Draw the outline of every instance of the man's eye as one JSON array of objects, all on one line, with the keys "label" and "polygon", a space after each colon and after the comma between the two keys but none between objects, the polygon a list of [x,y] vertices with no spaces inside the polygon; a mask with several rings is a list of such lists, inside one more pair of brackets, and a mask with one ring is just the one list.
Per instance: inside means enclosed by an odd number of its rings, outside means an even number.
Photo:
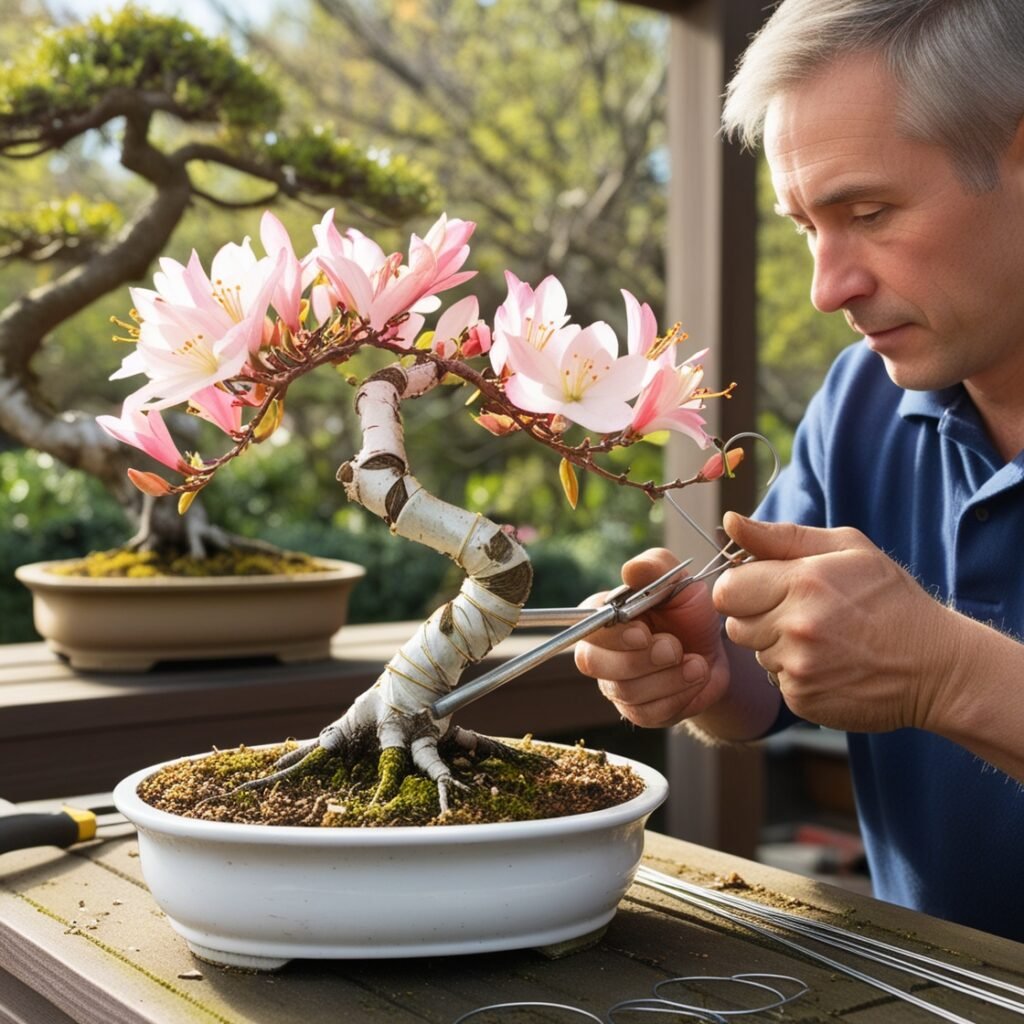
[{"label": "man's eye", "polygon": [[864,212],[854,212],[854,218],[860,225],[869,226],[877,222],[885,211],[886,207],[876,207],[878,208],[868,210]]},{"label": "man's eye", "polygon": [[813,235],[815,232],[815,228],[811,223],[795,221],[793,223],[796,233],[801,236]]}]

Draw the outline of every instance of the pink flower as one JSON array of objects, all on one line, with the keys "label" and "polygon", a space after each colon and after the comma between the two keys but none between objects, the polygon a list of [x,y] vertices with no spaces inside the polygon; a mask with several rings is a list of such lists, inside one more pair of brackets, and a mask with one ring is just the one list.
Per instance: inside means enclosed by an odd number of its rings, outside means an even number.
[{"label": "pink flower", "polygon": [[154,410],[144,414],[126,401],[120,418],[109,415],[97,416],[97,422],[102,429],[116,439],[141,450],[163,464],[180,473],[187,473],[188,466],[173,440],[159,412]]},{"label": "pink flower", "polygon": [[170,260],[162,262],[163,272],[154,276],[158,291],[130,290],[141,321],[138,343],[111,380],[142,373],[150,380],[132,395],[133,404],[140,408],[164,408],[181,403],[206,388],[238,374],[250,356],[263,342],[270,302],[285,267],[285,252],[279,251],[274,261],[267,258],[257,261],[246,239],[242,246],[228,244],[217,253],[212,264],[212,281],[206,274],[194,252],[186,268]]},{"label": "pink flower", "polygon": [[672,344],[658,345],[658,334],[657,323],[652,310],[647,303],[641,304],[629,291],[622,289],[621,293],[625,302],[627,318],[627,351],[631,354],[642,355],[648,359],[649,364],[644,383],[648,384],[661,367],[674,365],[674,357]]},{"label": "pink flower", "polygon": [[580,329],[574,325],[566,328],[569,317],[566,312],[567,300],[565,290],[558,279],[549,275],[535,289],[520,280],[509,270],[505,274],[508,287],[507,297],[496,312],[489,356],[493,369],[500,375],[508,360],[509,338],[516,337],[541,351],[556,333],[565,329],[574,333]]},{"label": "pink flower", "polygon": [[728,473],[730,477],[735,470],[745,457],[744,448],[734,448],[729,450],[724,460],[721,452],[717,452],[707,459],[697,475],[698,479],[713,481]]},{"label": "pink flower", "polygon": [[449,359],[458,353],[461,339],[467,338],[462,347],[462,354],[468,356],[476,353],[466,351],[471,335],[475,337],[475,343],[478,352],[487,350],[478,346],[483,345],[481,330],[487,331],[486,325],[479,320],[479,304],[477,298],[471,295],[460,300],[447,309],[438,320],[432,341],[432,350],[442,358]]},{"label": "pink flower", "polygon": [[434,279],[426,295],[432,295],[457,286],[475,276],[475,271],[458,271],[469,255],[470,248],[467,243],[475,228],[475,223],[458,219],[448,220],[447,215],[443,213],[422,240],[413,234],[410,244],[409,264],[413,269],[429,250],[434,271]]},{"label": "pink flower", "polygon": [[241,406],[243,402],[237,397],[219,387],[212,385],[192,395],[189,402],[198,416],[214,424],[227,434],[237,433],[241,427]]},{"label": "pink flower", "polygon": [[308,266],[297,258],[290,238],[283,224],[269,209],[262,216],[260,226],[261,242],[269,258],[276,259],[279,253],[283,253],[283,265],[280,278],[274,291],[271,302],[278,316],[293,333],[299,331],[302,305],[302,296],[304,289],[316,275],[316,268],[307,256]]},{"label": "pink flower", "polygon": [[368,317],[376,290],[375,282],[388,276],[389,269],[402,259],[397,253],[387,258],[379,245],[354,228],[341,235],[334,223],[334,208],[326,212],[320,222],[312,229],[318,245],[310,255],[315,264],[328,277],[330,288],[314,288],[313,308],[321,322],[329,316],[331,309],[339,304],[349,310]]},{"label": "pink flower", "polygon": [[627,401],[640,391],[648,362],[638,354],[617,357],[618,341],[612,328],[604,322],[597,322],[577,332],[557,331],[543,349],[536,348],[517,336],[509,336],[509,365],[514,372],[506,385],[506,394],[521,409],[532,412],[559,414],[587,429],[607,433],[623,429],[631,420],[632,410]]},{"label": "pink flower", "polygon": [[479,321],[468,329],[466,340],[462,347],[462,356],[468,358],[487,353],[491,347],[492,337],[490,329],[484,321]]},{"label": "pink flower", "polygon": [[706,447],[710,440],[703,428],[705,421],[698,411],[703,408],[703,400],[694,394],[700,386],[703,376],[703,367],[694,361],[705,353],[701,352],[679,366],[662,365],[645,385],[634,407],[629,425],[629,433],[641,435],[663,430],[673,430],[691,437],[701,448]]},{"label": "pink flower", "polygon": [[[395,317],[407,312],[419,314],[438,309],[436,293],[458,285],[472,277],[474,272],[457,272],[470,251],[466,241],[475,227],[474,223],[458,220],[449,221],[443,214],[422,240],[414,234],[410,241],[408,265],[397,252],[386,257],[379,246],[352,228],[343,237],[333,225],[333,211],[329,211],[315,232],[317,237],[316,264],[327,277],[333,292],[332,300],[347,310],[366,319],[374,331],[382,332]],[[410,346],[415,336],[407,327],[385,337]],[[315,308],[323,308],[321,298]]]}]

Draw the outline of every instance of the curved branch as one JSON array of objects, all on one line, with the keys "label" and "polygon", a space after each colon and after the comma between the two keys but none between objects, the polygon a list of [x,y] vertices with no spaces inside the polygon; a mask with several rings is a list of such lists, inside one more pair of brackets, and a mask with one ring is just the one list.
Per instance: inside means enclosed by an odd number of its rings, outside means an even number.
[{"label": "curved branch", "polygon": [[141,278],[153,260],[161,253],[191,199],[191,187],[185,168],[173,164],[147,141],[148,116],[128,118],[122,161],[158,186],[150,202],[109,242],[99,247],[88,261],[75,266],[48,283],[15,299],[0,314],[0,429],[22,444],[50,453],[69,466],[83,469],[97,477],[124,507],[135,510],[139,498],[124,476],[128,464],[121,447],[102,431],[91,416],[68,411],[58,416],[39,396],[29,365],[51,330],[104,295],[128,281]]},{"label": "curved branch", "polygon": [[290,186],[289,177],[283,169],[274,165],[240,153],[233,152],[212,144],[194,142],[182,146],[170,154],[168,159],[181,166],[194,161],[203,161],[217,164],[273,183],[288,194]]},{"label": "curved branch", "polygon": [[193,184],[192,189],[193,195],[223,209],[236,210],[264,207],[274,202],[280,194],[280,189],[276,189],[268,195],[255,200],[245,201],[233,201],[221,199]]},{"label": "curved branch", "polygon": [[[388,665],[379,682],[387,705],[412,715],[422,711],[427,701],[455,687],[465,666],[479,660],[512,631],[529,593],[533,575],[525,549],[487,518],[447,503],[431,494],[409,473],[399,408],[401,402],[427,393],[443,379],[443,367],[428,361],[406,370],[394,364],[365,381],[355,400],[363,432],[363,446],[358,454],[338,472],[348,497],[384,519],[394,533],[423,544],[453,559],[468,574],[457,596],[431,616]],[[410,666],[416,667],[415,685],[409,686]]]},{"label": "curved branch", "polygon": [[60,148],[73,139],[91,130],[98,129],[116,118],[144,115],[159,111],[168,112],[184,119],[188,113],[166,93],[112,88],[97,105],[84,111],[68,114],[57,111],[52,114],[48,123],[31,122],[32,132],[19,130],[19,125],[12,123],[0,127],[0,155],[11,158],[24,145],[37,144],[39,148],[32,151],[32,157]]}]

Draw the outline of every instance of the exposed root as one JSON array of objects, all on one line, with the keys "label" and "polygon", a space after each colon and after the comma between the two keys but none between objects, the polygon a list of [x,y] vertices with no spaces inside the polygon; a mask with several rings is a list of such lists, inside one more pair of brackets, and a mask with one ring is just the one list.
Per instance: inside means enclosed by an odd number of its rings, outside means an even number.
[{"label": "exposed root", "polygon": [[[436,785],[439,812],[443,818],[450,812],[455,792],[469,792],[471,787],[453,776],[451,768],[439,751],[439,739],[430,731],[425,731],[406,745],[382,746],[378,760],[378,783],[370,802],[382,806],[396,797],[412,766]],[[321,751],[354,761],[366,749],[366,736],[343,725],[344,718],[327,727],[316,740],[306,741],[275,760],[269,774],[242,783],[224,794],[209,796],[197,803],[197,808],[214,802],[231,800],[247,792],[265,791],[280,782],[299,775]],[[510,763],[522,763],[551,760],[536,752],[521,750],[493,738],[453,725],[442,739],[478,760],[493,758]],[[424,714],[421,718],[433,722]]]},{"label": "exposed root", "polygon": [[196,807],[201,807],[213,801],[230,799],[248,791],[264,790],[276,783],[297,774],[316,753],[321,748],[319,742],[315,740],[302,745],[279,758],[270,774],[241,784],[223,796],[211,796],[199,802]]},{"label": "exposed root", "polygon": [[529,763],[537,760],[550,761],[546,756],[536,751],[518,748],[491,737],[453,725],[444,739],[452,741],[469,754],[481,758],[495,757],[511,763]]},{"label": "exposed root", "polygon": [[408,761],[405,751],[399,747],[390,747],[382,750],[378,761],[378,772],[379,782],[371,801],[375,804],[385,803],[393,798],[398,792],[402,781],[408,772]]}]

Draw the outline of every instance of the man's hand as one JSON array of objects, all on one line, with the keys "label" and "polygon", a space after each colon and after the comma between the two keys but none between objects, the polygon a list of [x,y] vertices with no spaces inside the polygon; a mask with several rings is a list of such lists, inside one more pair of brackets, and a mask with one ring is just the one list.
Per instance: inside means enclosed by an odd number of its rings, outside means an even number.
[{"label": "man's hand", "polygon": [[728,534],[757,560],[730,570],[715,582],[713,603],[726,618],[726,633],[733,642],[756,651],[759,663],[777,677],[790,710],[810,721],[842,730],[869,732],[907,727],[934,728],[933,718],[956,661],[954,613],[927,594],[911,576],[853,528],[817,529],[785,523],[762,523],[729,513],[724,524]]},{"label": "man's hand", "polygon": [[[671,600],[632,622],[603,629],[576,646],[576,663],[581,671],[598,679],[603,694],[614,703],[624,718],[644,727],[666,726],[700,713],[720,699],[728,686],[729,670],[721,637],[721,621],[703,582],[687,587]],[[621,576],[627,585],[637,588],[653,581],[680,561],[666,549],[650,549],[624,565]],[[596,595],[584,603],[596,607],[605,595]]]}]

